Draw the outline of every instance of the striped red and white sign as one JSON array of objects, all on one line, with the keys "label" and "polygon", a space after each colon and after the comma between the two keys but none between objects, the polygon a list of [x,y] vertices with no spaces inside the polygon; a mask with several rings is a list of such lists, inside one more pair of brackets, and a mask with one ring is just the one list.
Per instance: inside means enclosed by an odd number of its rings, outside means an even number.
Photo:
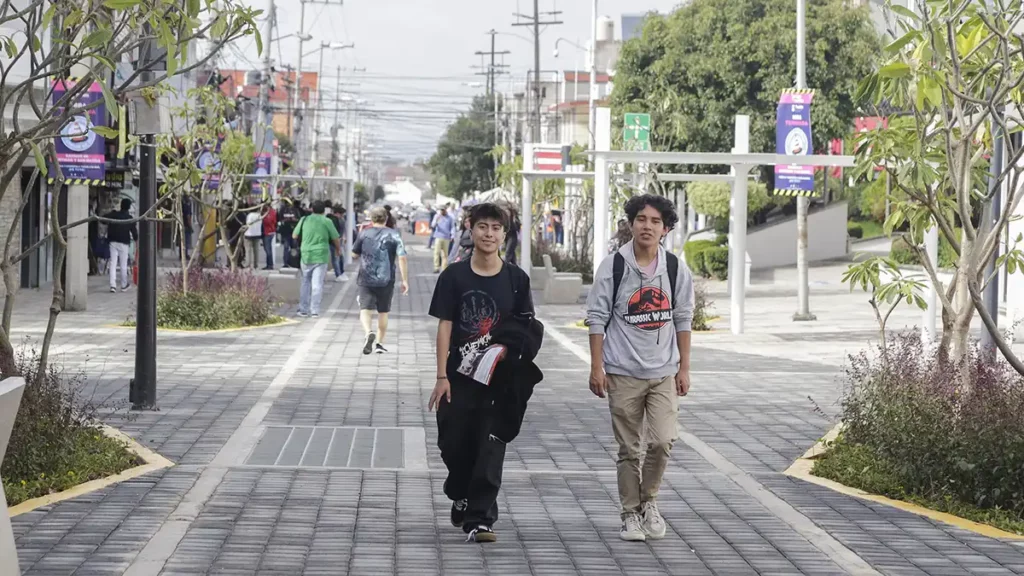
[{"label": "striped red and white sign", "polygon": [[562,156],[560,148],[555,150],[534,150],[534,169],[540,171],[562,171]]}]

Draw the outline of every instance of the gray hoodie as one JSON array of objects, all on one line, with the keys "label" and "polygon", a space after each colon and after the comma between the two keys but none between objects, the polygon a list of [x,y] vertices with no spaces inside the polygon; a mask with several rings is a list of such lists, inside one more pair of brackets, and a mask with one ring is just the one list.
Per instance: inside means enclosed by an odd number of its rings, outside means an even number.
[{"label": "gray hoodie", "polygon": [[668,294],[671,290],[664,248],[659,247],[658,260],[654,278],[643,276],[636,261],[633,240],[620,247],[618,252],[624,257],[626,265],[614,307],[611,301],[613,289],[613,256],[605,257],[598,269],[587,302],[587,316],[590,334],[604,334],[603,356],[606,373],[645,379],[659,379],[673,374],[678,370],[679,358],[676,333],[691,330],[694,301],[692,274],[680,258],[675,295]]}]

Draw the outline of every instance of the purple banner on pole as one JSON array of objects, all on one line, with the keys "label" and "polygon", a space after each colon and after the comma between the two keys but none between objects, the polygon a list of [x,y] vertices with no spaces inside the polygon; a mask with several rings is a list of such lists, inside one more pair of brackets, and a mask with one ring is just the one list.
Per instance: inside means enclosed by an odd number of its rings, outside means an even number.
[{"label": "purple banner on pole", "polygon": [[[94,82],[76,101],[68,106],[73,109],[88,106],[99,101],[99,105],[71,117],[61,128],[55,143],[55,151],[65,179],[74,184],[101,184],[105,179],[105,139],[91,129],[95,126],[107,126],[107,116],[100,84]],[[57,80],[53,86],[53,104],[56,105],[67,92],[75,87],[76,82]],[[65,107],[54,108],[54,113],[58,115],[63,114]],[[74,182],[82,180],[88,182]]]},{"label": "purple banner on pole", "polygon": [[[783,92],[777,108],[777,154],[797,156],[810,155],[812,146],[811,127],[811,104],[814,92],[807,90],[788,90]],[[788,191],[788,195],[814,195],[814,166],[794,165],[775,165],[775,188],[778,193],[784,193]]]},{"label": "purple banner on pole", "polygon": [[213,150],[208,146],[204,147],[203,151],[198,156],[196,163],[200,171],[204,172],[204,177],[207,189],[215,190],[219,188],[220,184],[220,177],[221,161],[219,156],[222,139],[218,139],[216,146]]},{"label": "purple banner on pole", "polygon": [[[272,158],[270,153],[263,153],[257,152],[255,155],[255,175],[260,176],[266,176],[270,175],[271,171]],[[269,189],[270,179],[260,179],[252,181],[252,193],[257,194]]]}]

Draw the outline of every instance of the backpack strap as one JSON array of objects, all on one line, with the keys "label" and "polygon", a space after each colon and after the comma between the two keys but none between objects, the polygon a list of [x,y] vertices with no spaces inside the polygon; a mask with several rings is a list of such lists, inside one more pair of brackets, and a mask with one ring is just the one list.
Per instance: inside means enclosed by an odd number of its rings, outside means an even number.
[{"label": "backpack strap", "polygon": [[625,259],[620,253],[616,252],[613,258],[613,288],[611,302],[611,315],[609,316],[609,320],[606,326],[610,325],[612,316],[614,315],[614,310],[619,290],[625,271]]},{"label": "backpack strap", "polygon": [[676,297],[676,293],[677,279],[679,267],[679,260],[677,256],[671,252],[666,250],[666,260],[667,270],[669,277],[671,293],[670,302],[670,306],[674,308]]}]

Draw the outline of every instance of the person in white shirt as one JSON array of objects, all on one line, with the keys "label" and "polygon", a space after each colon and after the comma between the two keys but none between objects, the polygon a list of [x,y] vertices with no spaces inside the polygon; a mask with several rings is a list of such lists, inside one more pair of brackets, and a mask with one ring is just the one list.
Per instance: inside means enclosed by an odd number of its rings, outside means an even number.
[{"label": "person in white shirt", "polygon": [[258,267],[258,254],[262,247],[263,225],[263,216],[260,210],[253,208],[247,214],[245,236],[247,247],[250,258],[249,267],[255,271]]}]

